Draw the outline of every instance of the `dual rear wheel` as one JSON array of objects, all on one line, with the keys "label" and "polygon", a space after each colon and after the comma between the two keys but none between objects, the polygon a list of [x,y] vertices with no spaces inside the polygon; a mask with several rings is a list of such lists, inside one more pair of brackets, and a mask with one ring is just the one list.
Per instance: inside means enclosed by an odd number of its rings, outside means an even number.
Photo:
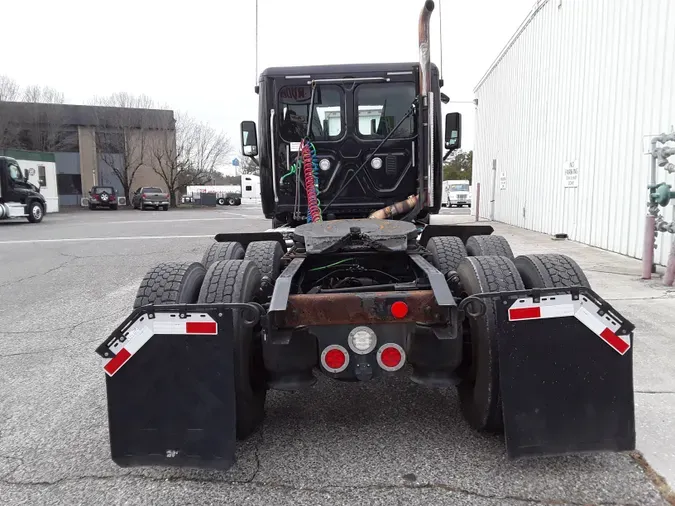
[{"label": "dual rear wheel", "polygon": [[[488,292],[511,291],[533,288],[549,288],[575,286],[591,287],[588,280],[576,262],[565,255],[554,254],[523,255],[515,257],[506,239],[500,236],[471,236],[464,245],[458,237],[433,237],[426,246],[435,267],[445,274],[455,270],[459,280],[461,298]],[[500,390],[497,307],[494,301],[485,298],[485,314],[477,318],[466,318],[464,322],[464,341],[462,362],[457,372],[459,377],[458,392],[461,409],[464,417],[472,428],[482,431],[499,432],[503,431],[503,421]]]},{"label": "dual rear wheel", "polygon": [[[281,258],[283,252],[279,243],[271,241],[260,241],[249,244],[246,250],[237,242],[216,242],[209,247],[200,262],[180,262],[162,263],[150,270],[143,279],[137,293],[134,309],[151,304],[229,303],[258,302],[262,280],[266,278],[273,281],[279,275]],[[266,377],[262,356],[261,328],[243,326],[241,320],[244,316],[236,309],[233,314],[234,374],[235,381],[236,431],[238,439],[244,439],[257,429],[263,419],[267,388]]]}]

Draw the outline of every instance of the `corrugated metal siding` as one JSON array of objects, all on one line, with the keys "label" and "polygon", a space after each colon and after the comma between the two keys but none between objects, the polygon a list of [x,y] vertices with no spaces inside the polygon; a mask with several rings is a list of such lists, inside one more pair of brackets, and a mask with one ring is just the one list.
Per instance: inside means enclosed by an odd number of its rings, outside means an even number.
[{"label": "corrugated metal siding", "polygon": [[[675,121],[675,1],[667,0],[551,0],[540,2],[530,21],[497,63],[476,88],[477,108],[473,183],[480,182],[482,190],[480,213],[487,218],[492,197],[492,159],[498,160],[495,190],[495,220],[550,234],[567,233],[570,239],[638,258],[642,256],[642,240],[649,176],[649,156],[644,154],[649,142],[647,136],[671,131]],[[580,168],[578,188],[564,188],[564,162],[577,159]],[[660,234],[656,261],[665,265],[671,240],[670,234]],[[674,186],[673,177],[658,169],[656,182],[665,181]],[[500,175],[506,173],[507,188],[500,191]],[[664,211],[667,221],[673,218],[672,207]]]}]

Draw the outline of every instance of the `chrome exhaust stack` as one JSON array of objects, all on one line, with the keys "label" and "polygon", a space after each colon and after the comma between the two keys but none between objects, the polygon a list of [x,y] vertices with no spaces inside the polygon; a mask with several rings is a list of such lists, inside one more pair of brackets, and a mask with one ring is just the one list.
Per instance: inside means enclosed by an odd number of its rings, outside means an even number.
[{"label": "chrome exhaust stack", "polygon": [[433,0],[426,0],[420,15],[418,28],[419,32],[419,59],[420,67],[419,72],[420,90],[420,94],[422,98],[422,107],[426,107],[428,113],[427,120],[428,124],[427,133],[427,180],[428,182],[427,193],[424,199],[425,204],[429,207],[433,207],[434,203],[434,125],[434,101],[433,92],[431,92],[431,71],[430,48],[430,18],[435,6]]},{"label": "chrome exhaust stack", "polygon": [[435,6],[433,0],[427,0],[420,14],[419,23],[419,57],[420,67],[419,74],[421,95],[426,101],[431,85],[430,38],[430,18]]}]

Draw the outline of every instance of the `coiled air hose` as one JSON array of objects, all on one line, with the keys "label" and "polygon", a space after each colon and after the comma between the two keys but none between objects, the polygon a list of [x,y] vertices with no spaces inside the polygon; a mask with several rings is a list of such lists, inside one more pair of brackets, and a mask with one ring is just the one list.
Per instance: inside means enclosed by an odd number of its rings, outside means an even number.
[{"label": "coiled air hose", "polygon": [[307,220],[308,223],[322,221],[320,207],[320,203],[318,199],[318,190],[319,182],[318,177],[319,169],[318,160],[315,147],[310,143],[308,139],[304,139],[300,147],[307,200],[308,205]]}]

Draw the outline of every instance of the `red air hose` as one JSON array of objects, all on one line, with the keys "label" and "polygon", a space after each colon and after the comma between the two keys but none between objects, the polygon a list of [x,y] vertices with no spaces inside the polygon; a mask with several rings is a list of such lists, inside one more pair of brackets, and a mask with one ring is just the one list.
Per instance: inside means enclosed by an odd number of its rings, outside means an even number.
[{"label": "red air hose", "polygon": [[303,164],[305,187],[308,206],[308,222],[313,222],[322,221],[321,211],[318,204],[315,174],[315,162],[311,147],[307,141],[303,141],[301,147],[301,153]]}]

